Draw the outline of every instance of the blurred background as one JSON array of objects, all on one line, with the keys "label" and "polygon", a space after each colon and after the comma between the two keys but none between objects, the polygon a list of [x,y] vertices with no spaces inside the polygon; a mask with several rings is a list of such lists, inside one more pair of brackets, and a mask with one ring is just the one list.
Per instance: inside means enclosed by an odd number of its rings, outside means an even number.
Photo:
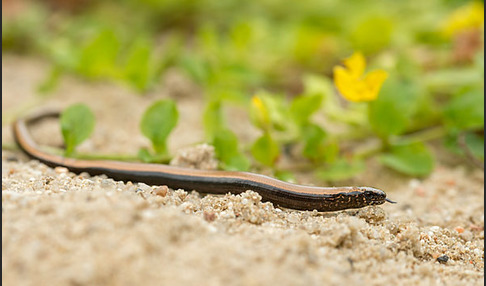
[{"label": "blurred background", "polygon": [[[371,128],[387,147],[391,137],[436,127],[446,127],[438,137],[452,138],[449,145],[457,153],[472,153],[483,161],[484,131],[484,108],[479,106],[484,100],[484,65],[483,38],[484,6],[483,1],[439,0],[405,1],[335,0],[307,0],[288,3],[272,0],[225,1],[213,0],[122,0],[118,1],[98,0],[48,0],[38,1],[2,0],[2,55],[11,54],[42,58],[50,64],[50,70],[38,84],[36,92],[41,95],[50,93],[56,89],[61,78],[65,75],[75,76],[86,80],[112,82],[141,95],[149,94],[161,84],[168,71],[175,69],[197,87],[206,102],[227,102],[247,104],[256,92],[264,90],[289,99],[312,90],[312,76],[332,86],[333,69],[354,52],[361,52],[368,61],[368,69],[380,68],[387,71],[391,77],[407,84],[394,84],[384,92],[393,103],[393,94],[400,94],[397,104],[389,103],[376,107],[381,115],[366,119],[362,108],[355,112],[348,112],[343,123],[365,130],[371,129],[366,121],[395,122],[399,119],[406,121],[399,129],[390,131],[371,122]],[[469,149],[461,149],[457,142],[463,132],[468,133],[466,140]],[[404,109],[408,110],[402,118],[393,118]],[[339,113],[347,110],[334,110],[335,119],[339,120]],[[334,161],[324,154],[322,160],[329,162]],[[321,138],[325,148],[330,142]],[[359,115],[350,121],[352,114]],[[324,134],[319,126],[318,134]],[[414,105],[413,111],[406,107]]]},{"label": "blurred background", "polygon": [[[34,54],[49,60],[53,67],[52,73],[43,86],[44,92],[54,87],[54,81],[59,74],[70,73],[90,79],[118,81],[144,93],[162,78],[167,68],[176,67],[183,71],[207,93],[227,93],[233,96],[251,95],[250,91],[256,88],[267,88],[296,94],[302,90],[302,75],[307,73],[332,74],[332,67],[355,51],[360,51],[370,58],[376,58],[373,62],[407,76],[419,78],[434,71],[455,68],[472,73],[468,68],[482,61],[482,32],[483,2],[453,0],[393,1],[359,1],[307,0],[285,5],[281,1],[267,0],[250,1],[184,0],[101,1],[83,0],[62,1],[58,0],[28,1],[2,0],[2,53]],[[477,75],[467,79],[437,75],[434,84],[465,84],[459,80],[468,81],[477,80]]]}]

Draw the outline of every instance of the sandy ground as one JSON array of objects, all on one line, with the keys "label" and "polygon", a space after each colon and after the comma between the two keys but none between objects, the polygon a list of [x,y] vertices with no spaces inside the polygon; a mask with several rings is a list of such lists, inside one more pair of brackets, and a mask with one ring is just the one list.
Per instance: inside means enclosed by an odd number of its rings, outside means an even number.
[{"label": "sandy ground", "polygon": [[[35,161],[30,161],[19,151],[2,149],[2,283],[8,285],[377,285],[483,285],[484,271],[484,173],[437,148],[436,152],[439,162],[435,171],[429,177],[420,179],[401,176],[371,161],[367,172],[348,183],[375,186],[386,190],[389,197],[399,203],[332,213],[305,212],[283,209],[262,202],[259,194],[249,191],[241,195],[203,196],[190,190],[169,190],[163,187],[117,182],[103,176],[74,175],[61,168],[52,169]],[[170,96],[177,99],[180,115],[179,125],[171,136],[169,144],[172,153],[204,141],[200,120],[202,97],[195,87],[174,72],[164,79],[155,91],[144,96],[137,95],[128,89],[108,83],[89,83],[66,76],[52,96],[38,97],[35,91],[37,85],[49,71],[48,65],[38,60],[4,55],[2,63],[2,144],[13,144],[9,124],[14,117],[39,108],[61,108],[75,102],[87,103],[97,115],[96,130],[91,138],[81,146],[81,151],[90,152],[135,154],[140,147],[150,145],[139,133],[138,123],[145,108],[156,99]],[[35,132],[36,139],[44,144],[59,145],[61,141],[57,125],[46,123]],[[235,110],[230,118],[232,128],[237,131],[243,140],[254,138],[256,133],[245,120],[238,120],[239,111]],[[303,183],[317,183],[304,174],[298,180]],[[446,255],[448,260],[439,262]]]}]

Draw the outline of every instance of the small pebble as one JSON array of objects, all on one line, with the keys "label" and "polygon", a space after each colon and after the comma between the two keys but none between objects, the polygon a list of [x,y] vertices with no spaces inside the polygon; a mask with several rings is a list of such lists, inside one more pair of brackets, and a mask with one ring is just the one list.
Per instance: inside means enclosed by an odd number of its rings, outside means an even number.
[{"label": "small pebble", "polygon": [[185,213],[190,213],[194,211],[194,205],[192,203],[188,202],[185,202],[180,205],[180,209],[181,207]]},{"label": "small pebble", "polygon": [[473,235],[471,231],[467,230],[465,231],[459,235],[464,241],[471,241],[473,239]]},{"label": "small pebble", "polygon": [[455,231],[459,233],[463,233],[464,232],[464,228],[460,227],[456,227],[455,230]]},{"label": "small pebble", "polygon": [[55,169],[54,169],[57,174],[64,174],[69,172],[69,170],[67,168],[58,166],[59,167],[55,167]]},{"label": "small pebble", "polygon": [[87,179],[91,177],[89,173],[85,172],[83,172],[79,174],[78,177],[82,179]]},{"label": "small pebble", "polygon": [[50,176],[46,176],[44,179],[44,183],[45,185],[49,185],[53,180],[54,182],[54,178]]},{"label": "small pebble", "polygon": [[423,187],[419,186],[416,188],[415,189],[415,193],[416,195],[421,197],[425,197],[426,193],[425,189]]},{"label": "small pebble", "polygon": [[20,160],[16,157],[17,156],[12,155],[7,155],[6,158],[7,161],[10,162],[16,162]]},{"label": "small pebble", "polygon": [[114,181],[111,179],[102,179],[101,183],[100,181],[100,186],[103,188],[114,187],[115,185]]},{"label": "small pebble", "polygon": [[443,264],[448,263],[446,262],[450,259],[449,258],[447,255],[443,255],[441,256],[436,259],[439,263]]},{"label": "small pebble", "polygon": [[214,212],[208,211],[204,211],[203,216],[203,217],[206,221],[211,222],[215,220],[216,218],[216,214]]},{"label": "small pebble", "polygon": [[144,183],[138,183],[138,187],[145,192],[149,192],[152,191],[152,187],[151,187],[148,185]]},{"label": "small pebble", "polygon": [[155,195],[165,197],[167,195],[169,188],[166,186],[163,186],[156,188],[153,192]]},{"label": "small pebble", "polygon": [[453,179],[448,179],[450,180],[446,180],[445,183],[450,186],[454,186],[456,185],[456,181]]}]

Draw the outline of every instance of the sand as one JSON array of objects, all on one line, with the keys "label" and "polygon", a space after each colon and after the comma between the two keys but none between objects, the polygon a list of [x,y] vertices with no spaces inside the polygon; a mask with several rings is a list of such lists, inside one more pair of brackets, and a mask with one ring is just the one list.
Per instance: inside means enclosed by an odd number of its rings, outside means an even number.
[{"label": "sand", "polygon": [[[386,190],[389,197],[399,203],[330,213],[284,209],[262,201],[257,193],[249,191],[240,195],[203,195],[191,190],[173,190],[162,186],[117,182],[105,176],[76,175],[63,168],[50,168],[36,161],[31,161],[19,151],[11,148],[2,149],[2,283],[8,285],[381,285],[484,285],[484,172],[451,155],[437,146],[434,151],[439,160],[433,173],[425,178],[406,177],[384,168],[371,159],[366,173],[345,183],[376,186]],[[87,152],[136,154],[139,147],[148,147],[149,143],[139,132],[138,123],[145,108],[156,99],[172,97],[177,100],[180,113],[180,121],[169,142],[171,153],[178,154],[177,164],[197,158],[213,166],[210,156],[192,156],[195,145],[205,140],[200,118],[203,96],[196,87],[176,71],[172,71],[152,93],[142,96],[114,83],[85,82],[79,79],[66,76],[53,94],[43,97],[36,95],[36,87],[49,70],[49,65],[38,59],[3,55],[2,70],[2,143],[8,148],[13,144],[9,123],[14,117],[41,108],[62,108],[76,102],[87,103],[94,111],[97,118],[96,130],[90,139],[80,146],[80,151]],[[56,146],[62,143],[56,122],[47,122],[33,132],[39,142]],[[243,140],[250,140],[259,134],[244,120],[239,120],[243,111],[236,109],[229,117],[229,124]],[[301,183],[319,183],[306,174],[299,174],[298,179]]]}]

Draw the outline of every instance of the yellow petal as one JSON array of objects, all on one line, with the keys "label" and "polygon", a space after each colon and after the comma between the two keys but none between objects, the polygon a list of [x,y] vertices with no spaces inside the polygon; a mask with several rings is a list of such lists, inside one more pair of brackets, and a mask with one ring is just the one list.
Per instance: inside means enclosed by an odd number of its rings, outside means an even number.
[{"label": "yellow petal", "polygon": [[363,96],[363,100],[365,101],[369,101],[374,100],[378,97],[378,94],[384,82],[388,76],[387,72],[383,70],[375,70],[368,73],[367,74],[363,80],[367,88],[367,93]]},{"label": "yellow petal", "polygon": [[360,94],[365,84],[360,80],[352,75],[348,70],[342,67],[338,66],[334,68],[334,80],[336,87],[342,96],[346,99],[350,101],[360,101],[361,96]]},{"label": "yellow petal", "polygon": [[370,72],[363,76],[364,70],[366,66],[366,61],[363,55],[359,52],[355,52],[352,56],[344,60],[346,68],[338,66],[334,67],[334,82],[336,87],[342,96],[346,99],[354,102],[371,101],[376,99],[384,81],[388,76],[387,72],[383,70],[377,70]]},{"label": "yellow petal", "polygon": [[333,68],[334,74],[334,81],[336,86],[339,90],[347,88],[346,87],[352,80],[353,82],[353,77],[349,72],[349,71],[344,68],[340,66],[337,66]]},{"label": "yellow petal", "polygon": [[473,1],[455,10],[447,19],[443,27],[443,31],[446,36],[451,36],[460,32],[467,29],[474,28],[481,28],[484,24],[484,4],[478,1]]},{"label": "yellow petal", "polygon": [[334,69],[334,82],[336,87],[343,97],[347,98],[348,100],[348,95],[350,95],[351,90],[356,80],[346,69],[340,66],[336,66]]},{"label": "yellow petal", "polygon": [[356,52],[348,58],[343,61],[344,65],[348,68],[350,72],[354,77],[358,78],[362,76],[364,72],[366,65],[366,60],[362,53],[360,52]]}]

